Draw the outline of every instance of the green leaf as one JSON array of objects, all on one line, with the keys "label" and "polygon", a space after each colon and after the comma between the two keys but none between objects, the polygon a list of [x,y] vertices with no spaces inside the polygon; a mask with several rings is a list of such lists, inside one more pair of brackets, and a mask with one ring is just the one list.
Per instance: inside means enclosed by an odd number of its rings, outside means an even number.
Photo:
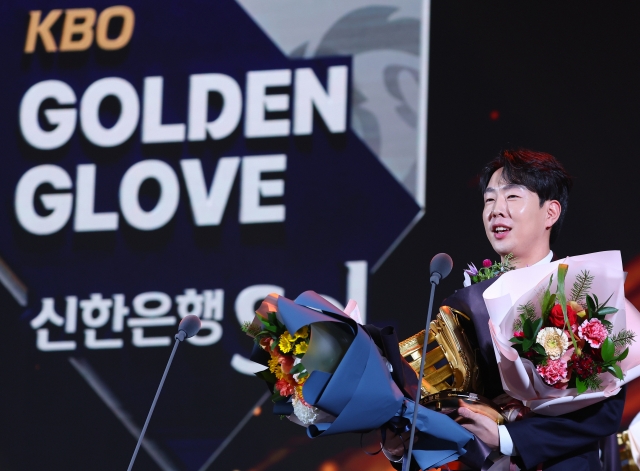
[{"label": "green leaf", "polygon": [[601,349],[601,354],[603,361],[608,362],[612,361],[614,358],[615,350],[615,346],[611,339],[607,338],[603,343]]},{"label": "green leaf", "polygon": [[272,402],[277,402],[282,401],[287,399],[287,397],[283,396],[282,397],[278,391],[276,391],[271,397]]},{"label": "green leaf", "polygon": [[598,315],[600,316],[604,316],[616,313],[617,311],[618,313],[618,309],[613,307],[601,307],[597,312]]},{"label": "green leaf", "polygon": [[298,363],[290,369],[289,373],[293,375],[293,374],[297,374],[300,373],[306,369],[302,363]]},{"label": "green leaf", "polygon": [[526,352],[531,348],[534,343],[534,340],[530,338],[525,338],[525,339],[522,345],[523,351]]},{"label": "green leaf", "polygon": [[543,322],[546,322],[550,310],[555,300],[555,295],[551,295],[550,291],[550,287],[552,283],[553,277],[553,273],[550,277],[548,285],[544,292],[542,301],[541,305],[541,309]]},{"label": "green leaf", "polygon": [[546,356],[546,353],[543,346],[537,343],[535,345],[534,343],[533,350],[535,351],[539,354],[543,356]]},{"label": "green leaf", "polygon": [[582,394],[583,393],[587,390],[587,386],[586,384],[580,377],[576,376],[576,386],[578,394]]},{"label": "green leaf", "polygon": [[590,295],[586,295],[587,304],[587,308],[589,312],[589,318],[591,318],[596,312],[596,305],[593,299]]},{"label": "green leaf", "polygon": [[265,370],[255,373],[255,376],[269,383],[274,383],[278,380],[277,379],[274,373],[272,373],[269,369],[265,369]]},{"label": "green leaf", "polygon": [[628,355],[629,351],[629,348],[626,348],[622,353],[614,358],[614,361],[619,362],[623,361]]},{"label": "green leaf", "polygon": [[616,364],[615,364],[613,365],[612,365],[608,368],[609,372],[618,378],[618,379],[623,380],[624,376],[622,370],[620,366]]},{"label": "green leaf", "polygon": [[527,339],[531,339],[533,335],[533,326],[531,320],[527,318],[524,322],[523,325],[523,331]]},{"label": "green leaf", "polygon": [[513,344],[521,344],[523,343],[523,339],[522,338],[516,337],[515,336],[511,338],[510,341]]},{"label": "green leaf", "polygon": [[265,330],[270,331],[268,332],[276,333],[278,329],[274,326],[269,324],[270,325],[265,325]]},{"label": "green leaf", "polygon": [[536,339],[539,332],[542,326],[542,319],[540,318],[533,323],[533,333],[532,338],[535,339]]}]

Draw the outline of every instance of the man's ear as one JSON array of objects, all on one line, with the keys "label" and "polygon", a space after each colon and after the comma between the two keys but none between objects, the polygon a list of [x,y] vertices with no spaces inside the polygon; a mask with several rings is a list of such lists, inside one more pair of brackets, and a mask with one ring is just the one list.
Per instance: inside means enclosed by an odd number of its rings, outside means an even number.
[{"label": "man's ear", "polygon": [[546,224],[546,228],[550,229],[553,225],[559,218],[561,214],[562,208],[558,200],[551,200],[546,202],[547,209],[546,210],[547,214],[546,215],[547,219]]}]

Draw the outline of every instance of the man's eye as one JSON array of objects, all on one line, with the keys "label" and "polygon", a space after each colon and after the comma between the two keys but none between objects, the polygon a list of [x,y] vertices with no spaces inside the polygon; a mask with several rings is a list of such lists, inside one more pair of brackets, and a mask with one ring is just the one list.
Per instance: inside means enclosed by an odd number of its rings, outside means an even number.
[{"label": "man's eye", "polygon": [[495,200],[491,198],[487,198],[486,200],[485,198],[485,204],[488,203],[490,203],[494,201]]},{"label": "man's eye", "polygon": [[507,199],[513,199],[518,198],[518,195],[509,195],[508,194]]}]

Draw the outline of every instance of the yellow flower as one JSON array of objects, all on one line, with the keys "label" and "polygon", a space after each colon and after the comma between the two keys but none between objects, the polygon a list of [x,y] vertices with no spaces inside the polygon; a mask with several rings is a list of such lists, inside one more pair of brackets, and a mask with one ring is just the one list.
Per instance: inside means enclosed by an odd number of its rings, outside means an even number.
[{"label": "yellow flower", "polygon": [[268,365],[270,372],[275,373],[281,368],[279,364],[278,357],[273,357],[268,361]]},{"label": "yellow flower", "polygon": [[297,339],[304,339],[308,338],[309,334],[309,328],[308,326],[304,326],[296,332],[295,337]]},{"label": "yellow flower", "polygon": [[292,346],[293,340],[290,335],[288,331],[284,331],[286,332],[280,337],[279,344],[280,351],[284,353],[288,353],[292,350]]},{"label": "yellow flower", "polygon": [[308,347],[308,343],[303,341],[303,342],[298,343],[295,347],[295,351],[294,351],[296,355],[302,355],[305,353],[306,353]]}]

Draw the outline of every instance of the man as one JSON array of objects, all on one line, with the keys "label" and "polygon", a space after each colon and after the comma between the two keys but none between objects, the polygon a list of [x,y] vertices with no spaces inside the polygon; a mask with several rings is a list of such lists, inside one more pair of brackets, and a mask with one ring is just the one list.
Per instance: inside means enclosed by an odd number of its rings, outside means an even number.
[{"label": "man", "polygon": [[[515,267],[520,268],[540,263],[548,263],[554,258],[550,246],[557,237],[567,210],[571,178],[558,161],[549,154],[522,149],[504,151],[484,168],[481,174],[480,185],[484,198],[483,221],[486,234],[493,248],[503,258],[510,253],[515,256]],[[458,412],[465,420],[463,426],[492,449],[514,457],[512,461],[522,469],[542,469],[552,471],[593,471],[602,469],[599,454],[599,441],[617,432],[621,420],[625,393],[624,388],[619,394],[604,401],[563,416],[552,417],[533,414],[521,420],[499,427],[492,419],[463,407]],[[494,278],[457,291],[442,303],[466,313],[472,317],[476,331],[476,339],[470,339],[479,352],[478,361],[485,383],[485,395],[492,398],[503,392],[488,325],[488,313],[481,294],[496,280]],[[401,437],[395,437],[385,445],[385,455],[396,462],[404,447]]]}]

